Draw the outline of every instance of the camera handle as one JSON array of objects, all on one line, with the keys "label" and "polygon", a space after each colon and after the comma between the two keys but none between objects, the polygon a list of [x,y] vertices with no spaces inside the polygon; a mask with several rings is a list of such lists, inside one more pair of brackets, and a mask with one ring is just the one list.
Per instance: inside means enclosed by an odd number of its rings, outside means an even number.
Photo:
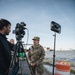
[{"label": "camera handle", "polygon": [[[22,71],[24,72],[28,75],[32,74],[32,75],[35,75],[33,74],[32,70],[28,62],[28,59],[27,59],[26,53],[24,52],[24,49],[21,40],[18,40],[18,42],[16,44],[14,48],[14,55],[12,60],[12,63],[11,64],[12,64],[12,68],[10,73],[11,73],[11,75],[22,75],[23,74]],[[17,68],[15,68],[15,64],[17,64]],[[16,58],[17,58],[17,61],[16,61]],[[15,71],[15,69],[17,70]],[[22,64],[24,64],[22,65]],[[24,68],[25,68],[25,69]],[[25,70],[25,71],[24,71]]]},{"label": "camera handle", "polygon": [[56,31],[54,35],[53,34],[54,38],[54,46],[53,57],[53,70],[52,75],[54,75],[54,71],[55,63],[55,52],[56,40]]}]

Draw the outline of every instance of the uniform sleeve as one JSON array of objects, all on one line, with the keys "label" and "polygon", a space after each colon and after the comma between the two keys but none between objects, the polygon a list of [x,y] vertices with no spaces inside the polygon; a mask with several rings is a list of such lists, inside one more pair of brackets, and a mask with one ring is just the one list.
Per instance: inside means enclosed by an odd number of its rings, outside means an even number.
[{"label": "uniform sleeve", "polygon": [[28,57],[29,65],[31,62],[31,54],[29,50],[28,52]]},{"label": "uniform sleeve", "polygon": [[44,59],[45,53],[44,49],[42,47],[41,49],[40,56],[39,60],[36,61],[37,66],[38,65],[42,63]]},{"label": "uniform sleeve", "polygon": [[28,51],[28,59],[32,58],[31,57],[30,51]]},{"label": "uniform sleeve", "polygon": [[29,63],[33,63],[34,61],[35,60],[30,58],[32,57],[31,51],[33,50],[33,46],[32,45],[29,49],[28,54],[28,59]]}]

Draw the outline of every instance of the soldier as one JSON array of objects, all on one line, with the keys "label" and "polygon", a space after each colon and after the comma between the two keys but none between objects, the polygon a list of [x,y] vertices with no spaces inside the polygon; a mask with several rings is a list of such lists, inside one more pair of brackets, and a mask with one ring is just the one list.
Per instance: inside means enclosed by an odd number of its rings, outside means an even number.
[{"label": "soldier", "polygon": [[29,50],[28,55],[29,63],[31,67],[34,74],[35,75],[36,75],[36,71],[38,75],[43,75],[44,72],[43,67],[43,62],[45,54],[45,52],[42,46],[39,44],[40,38],[36,36],[36,37],[33,38],[32,41],[33,39],[33,44]]}]

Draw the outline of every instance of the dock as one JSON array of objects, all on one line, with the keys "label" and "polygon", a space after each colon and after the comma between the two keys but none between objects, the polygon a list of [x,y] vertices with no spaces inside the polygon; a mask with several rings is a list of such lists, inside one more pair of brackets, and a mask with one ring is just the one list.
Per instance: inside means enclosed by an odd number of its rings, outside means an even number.
[{"label": "dock", "polygon": [[[47,59],[44,60],[43,63],[50,66],[53,66],[52,58],[51,60],[47,58]],[[75,64],[73,63],[69,63],[71,64],[71,68],[70,73],[71,75],[75,75]],[[56,64],[57,61],[55,61],[55,64]],[[49,74],[51,75],[51,73]],[[56,66],[57,65],[55,65],[55,66]],[[45,72],[46,72],[46,71],[45,70]]]},{"label": "dock", "polygon": [[51,71],[50,73],[44,66],[44,74],[42,75],[52,75]]}]

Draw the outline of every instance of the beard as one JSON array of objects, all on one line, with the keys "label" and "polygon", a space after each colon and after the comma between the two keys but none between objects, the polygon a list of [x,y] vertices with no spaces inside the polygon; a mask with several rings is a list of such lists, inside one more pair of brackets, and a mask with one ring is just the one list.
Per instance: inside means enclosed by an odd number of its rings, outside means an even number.
[{"label": "beard", "polygon": [[10,26],[6,26],[8,27],[4,27],[3,31],[4,29],[4,33],[5,35],[9,35],[9,34],[11,30],[10,31]]},{"label": "beard", "polygon": [[9,35],[10,32],[7,30],[6,32],[5,30],[5,35]]},{"label": "beard", "polygon": [[6,35],[9,35],[9,33],[6,33]]}]

